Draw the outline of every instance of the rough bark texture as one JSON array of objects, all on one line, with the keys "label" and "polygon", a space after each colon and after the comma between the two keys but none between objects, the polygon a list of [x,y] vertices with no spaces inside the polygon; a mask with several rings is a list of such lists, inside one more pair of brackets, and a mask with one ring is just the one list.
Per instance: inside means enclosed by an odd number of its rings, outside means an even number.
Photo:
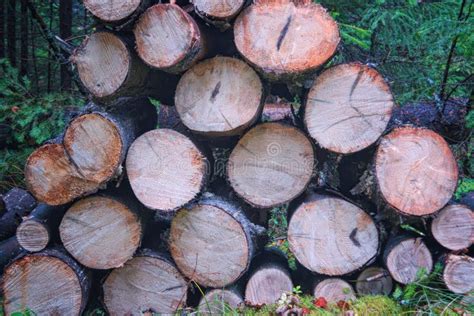
[{"label": "rough bark texture", "polygon": [[308,184],[313,174],[314,162],[314,154],[312,145],[308,138],[297,128],[279,123],[264,123],[253,128],[242,137],[230,155],[227,165],[227,173],[230,184],[238,195],[251,205],[260,208],[267,208],[279,205],[290,201],[302,193]]},{"label": "rough bark texture", "polygon": [[233,18],[237,16],[244,6],[246,2],[245,0],[193,0],[194,10],[202,19],[209,23],[214,25],[222,30],[226,30],[232,26],[230,23]]},{"label": "rough bark texture", "polygon": [[344,301],[355,300],[356,296],[354,291],[351,285],[347,282],[341,279],[335,278],[328,278],[316,284],[313,291],[313,295],[315,298],[324,297],[328,303],[336,303],[340,301]]},{"label": "rough bark texture", "polygon": [[403,127],[394,130],[389,134],[382,138],[375,157],[375,177],[382,197],[390,206],[404,214],[419,216],[432,214],[442,208],[451,198],[457,184],[458,176],[458,170],[456,161],[446,141],[439,135],[432,131],[423,128]]},{"label": "rough bark texture", "polygon": [[126,36],[119,36],[118,34],[106,31],[93,33],[93,34],[85,39],[80,46],[76,49],[71,57],[72,62],[76,65],[80,78],[83,84],[94,97],[99,98],[110,98],[120,96],[129,96],[136,95],[144,91],[148,77],[149,70],[138,57],[133,49],[133,39]]},{"label": "rough bark texture", "polygon": [[360,269],[374,260],[378,253],[379,247],[379,237],[377,227],[370,216],[357,206],[337,197],[315,194],[311,194],[297,207],[290,220],[288,228],[288,239],[290,248],[300,263],[311,271],[328,275],[343,275]]},{"label": "rough bark texture", "polygon": [[149,8],[141,15],[139,20],[134,29],[137,47],[137,52],[144,62],[153,67],[172,73],[180,73],[192,66],[192,64],[203,57],[205,53],[205,43],[201,32],[198,26],[191,16],[178,6],[174,4],[164,3],[166,4],[157,4]]},{"label": "rough bark texture", "polygon": [[44,249],[58,232],[59,224],[66,209],[66,206],[51,206],[44,204],[40,204],[32,211],[28,217],[23,218],[23,220],[16,230],[16,236],[19,244],[26,250],[30,252],[38,252]]},{"label": "rough bark texture", "polygon": [[262,228],[254,225],[249,221],[238,207],[229,202],[215,196],[206,194],[196,203],[179,211],[173,220],[171,226],[169,244],[171,254],[179,269],[186,277],[208,287],[218,288],[226,286],[235,282],[246,272],[256,251],[258,235],[264,232]]},{"label": "rough bark texture", "polygon": [[252,272],[246,285],[245,292],[245,301],[247,305],[255,306],[275,304],[282,294],[291,292],[293,288],[293,284],[289,272],[285,266],[275,262],[269,262],[267,263],[263,263]]},{"label": "rough bark texture", "polygon": [[12,260],[20,255],[24,251],[17,241],[16,236],[14,236],[0,242],[0,274],[4,273],[3,272],[4,267],[9,264]]},{"label": "rough bark texture", "polygon": [[210,136],[231,136],[240,134],[258,119],[262,106],[263,88],[260,79],[254,70],[244,62],[235,58],[225,57],[217,57],[200,62],[183,75],[177,87],[175,98],[175,105],[182,121],[188,128],[194,132]]},{"label": "rough bark texture", "polygon": [[171,106],[160,104],[158,112],[158,120],[157,127],[159,128],[172,129],[183,134],[188,133],[188,130],[181,120],[175,106]]},{"label": "rough bark texture", "polygon": [[138,215],[137,205],[128,204],[111,197],[101,196],[93,196],[81,200],[72,205],[64,216],[59,227],[61,239],[65,247],[72,256],[82,264],[93,269],[107,269],[119,267],[132,257],[134,253],[140,244],[142,235],[142,224]]},{"label": "rough bark texture", "polygon": [[240,307],[244,305],[244,300],[242,294],[238,290],[234,289],[212,289],[205,294],[201,299],[199,303],[198,307],[200,314],[207,315],[222,315],[232,310]]},{"label": "rough bark texture", "polygon": [[338,65],[330,68],[317,77],[309,92],[306,103],[304,120],[309,133],[318,143],[321,147],[337,153],[347,154],[362,150],[375,142],[384,132],[388,124],[395,105],[389,86],[377,71],[365,65],[356,63]]},{"label": "rough bark texture", "polygon": [[442,209],[436,216],[431,225],[431,230],[434,237],[442,246],[451,250],[461,250],[470,247],[474,241],[474,212],[467,206],[459,204],[453,204],[455,205],[450,205]]},{"label": "rough bark texture", "polygon": [[277,96],[267,96],[260,119],[261,122],[283,122],[292,125],[297,125],[298,121],[297,116],[293,107],[291,103]]},{"label": "rough bark texture", "polygon": [[172,314],[179,308],[183,307],[186,301],[187,289],[188,285],[185,279],[181,275],[172,262],[164,255],[148,249],[142,249],[134,258],[126,262],[124,266],[113,270],[109,275],[103,284],[104,294],[104,303],[108,312],[112,315],[142,315],[147,312],[163,314]]},{"label": "rough bark texture", "polygon": [[356,290],[359,295],[388,295],[392,292],[393,286],[393,282],[391,277],[387,270],[379,267],[371,267],[364,270],[358,277],[356,283]]},{"label": "rough bark texture", "polygon": [[384,262],[393,279],[398,282],[404,284],[410,283],[416,280],[418,272],[422,267],[429,273],[433,266],[433,261],[431,253],[421,238],[412,238],[405,236],[398,236],[389,241],[386,246],[384,254]]},{"label": "rough bark texture", "polygon": [[81,315],[86,305],[89,293],[90,283],[87,272],[64,252],[58,249],[49,249],[39,253],[25,255],[11,263],[5,270],[3,278],[2,289],[4,296],[4,302],[5,314],[10,315],[14,312],[29,310],[38,315]]},{"label": "rough bark texture", "polygon": [[210,169],[208,160],[189,138],[171,129],[157,129],[146,133],[135,140],[131,146],[127,156],[126,167],[130,183],[137,198],[148,208],[165,212],[175,211],[195,198],[206,185]]},{"label": "rough bark texture", "polygon": [[240,53],[269,79],[286,79],[299,76],[313,72],[328,61],[335,52],[340,40],[338,26],[323,7],[310,1],[270,0],[272,1],[256,1],[242,12],[236,20],[234,28],[235,43]]},{"label": "rough bark texture", "polygon": [[474,259],[468,256],[448,255],[446,261],[446,265],[443,274],[443,279],[448,289],[454,293],[463,294],[471,292],[474,290]]},{"label": "rough bark texture", "polygon": [[26,191],[22,189],[18,188],[14,188],[1,196],[0,203],[3,207],[3,212],[0,213],[0,240],[3,240],[14,235],[17,227],[21,221],[22,217],[28,215],[32,209],[36,206],[36,202],[34,198]]}]

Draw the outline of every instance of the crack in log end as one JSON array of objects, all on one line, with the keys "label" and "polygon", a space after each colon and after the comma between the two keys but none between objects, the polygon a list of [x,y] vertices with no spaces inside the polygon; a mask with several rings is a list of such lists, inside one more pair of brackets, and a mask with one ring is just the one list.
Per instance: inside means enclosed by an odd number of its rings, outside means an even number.
[{"label": "crack in log end", "polygon": [[362,76],[364,72],[364,68],[360,69],[354,82],[351,88],[350,95],[349,94],[349,99],[352,100],[352,96],[356,88],[359,83]]},{"label": "crack in log end", "polygon": [[277,43],[277,47],[276,45],[278,52],[280,49],[284,39],[288,32],[289,28],[292,18],[292,16],[290,15],[287,20],[285,25],[282,30],[280,34]]},{"label": "crack in log end", "polygon": [[358,230],[357,228],[354,228],[350,234],[349,237],[352,242],[358,247],[362,246],[361,245],[360,242],[356,239],[356,235]]},{"label": "crack in log end", "polygon": [[220,90],[221,85],[221,81],[219,81],[216,85],[212,92],[211,96],[209,100],[212,102],[214,102],[216,97],[218,94]]}]

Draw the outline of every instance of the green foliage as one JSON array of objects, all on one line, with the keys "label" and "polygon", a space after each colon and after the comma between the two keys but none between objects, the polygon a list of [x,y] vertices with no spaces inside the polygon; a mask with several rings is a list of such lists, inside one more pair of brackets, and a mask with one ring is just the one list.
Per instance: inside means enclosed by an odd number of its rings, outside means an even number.
[{"label": "green foliage", "polygon": [[458,183],[457,189],[456,190],[454,194],[455,198],[459,200],[462,196],[470,192],[474,191],[474,179],[470,178],[461,178]]},{"label": "green foliage", "polygon": [[286,238],[287,234],[288,223],[287,218],[287,210],[288,206],[286,203],[285,205],[278,207],[273,208],[270,212],[270,218],[268,224],[268,228],[267,233],[269,237],[269,247],[275,247],[282,251],[286,255],[288,262],[289,266],[292,270],[296,270],[296,259],[294,255],[289,248],[289,244]]},{"label": "green foliage", "polygon": [[421,236],[425,236],[425,234],[423,232],[408,224],[403,224],[399,226],[404,230],[408,231],[413,232]]}]

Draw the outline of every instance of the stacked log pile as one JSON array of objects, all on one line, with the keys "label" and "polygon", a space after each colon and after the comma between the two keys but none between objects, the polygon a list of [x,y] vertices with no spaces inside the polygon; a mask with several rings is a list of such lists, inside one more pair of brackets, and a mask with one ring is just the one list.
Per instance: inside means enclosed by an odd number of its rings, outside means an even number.
[{"label": "stacked log pile", "polygon": [[[258,0],[251,4],[238,0],[196,0],[191,3],[160,3],[144,0],[84,0],[84,5],[104,26],[85,40],[70,57],[90,95],[91,103],[68,124],[63,134],[41,146],[28,158],[25,168],[26,185],[38,204],[23,190],[3,195],[0,224],[0,264],[3,269],[2,289],[6,314],[27,308],[37,314],[82,314],[88,303],[101,296],[104,308],[112,315],[140,315],[145,312],[170,313],[185,307],[196,307],[204,313],[219,313],[227,306],[274,304],[283,292],[291,292],[298,279],[278,254],[264,252],[266,215],[273,207],[286,207],[288,214],[287,242],[302,271],[315,275],[305,280],[308,293],[335,302],[369,294],[390,294],[395,283],[406,284],[415,281],[421,268],[429,272],[439,258],[446,263],[442,278],[450,292],[467,293],[474,289],[474,260],[467,254],[474,241],[474,214],[469,206],[451,202],[458,178],[457,163],[446,139],[430,126],[409,124],[396,105],[387,82],[375,68],[355,62],[324,68],[336,52],[340,41],[337,24],[323,7],[308,0]],[[401,224],[426,227],[427,220],[431,226],[427,236],[403,234]],[[301,109],[292,98],[303,100]],[[89,295],[91,286],[100,292]],[[155,99],[161,102],[157,110]]]}]

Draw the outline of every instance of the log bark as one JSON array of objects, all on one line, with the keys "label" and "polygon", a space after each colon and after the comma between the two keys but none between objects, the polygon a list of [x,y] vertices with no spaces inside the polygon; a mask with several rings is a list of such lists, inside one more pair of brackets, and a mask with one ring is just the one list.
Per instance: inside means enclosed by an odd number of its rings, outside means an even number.
[{"label": "log bark", "polygon": [[442,208],[451,198],[457,185],[458,175],[458,170],[455,158],[445,140],[439,135],[427,129],[408,127],[401,127],[394,130],[389,134],[382,138],[375,157],[375,177],[381,197],[392,207],[396,210],[407,215],[422,216],[432,214]]},{"label": "log bark", "polygon": [[237,206],[216,196],[209,194],[205,194],[202,199],[190,206],[180,210],[172,221],[169,240],[170,252],[180,271],[188,278],[206,287],[220,288],[236,282],[247,270],[256,251],[258,236],[265,230],[251,223]]},{"label": "log bark", "polygon": [[225,57],[216,57],[199,63],[184,74],[178,84],[175,97],[175,105],[182,121],[193,132],[209,136],[232,136],[240,134],[257,120],[261,112],[262,107],[263,87],[259,77],[253,69],[245,63],[235,58]]},{"label": "log bark", "polygon": [[17,227],[20,223],[22,217],[28,215],[33,208],[35,207],[36,203],[35,199],[31,195],[31,194],[24,190],[19,188],[13,188],[5,194],[1,196],[0,201],[3,208],[0,219],[0,240],[3,240],[14,235]]},{"label": "log bark", "polygon": [[83,3],[86,9],[93,15],[100,20],[117,28],[121,29],[128,25],[133,23],[136,17],[137,17],[146,9],[150,2],[147,0],[121,0],[112,2],[103,0],[84,0]]},{"label": "log bark", "polygon": [[235,18],[245,5],[246,1],[244,0],[193,0],[194,12],[205,21],[217,27],[222,31],[227,29],[231,27],[231,21]]},{"label": "log bark", "polygon": [[21,254],[25,252],[24,251],[17,241],[16,236],[14,236],[0,242],[0,275],[2,275],[4,270],[4,267],[10,263],[10,262]]},{"label": "log bark", "polygon": [[283,293],[291,293],[293,289],[293,283],[291,279],[290,274],[286,266],[278,262],[267,262],[261,264],[257,267],[254,270],[250,275],[245,290],[245,304],[252,306],[257,306],[275,304],[278,299],[280,298]]},{"label": "log bark", "polygon": [[340,40],[338,26],[323,7],[310,1],[298,1],[282,0],[262,1],[258,0],[245,9],[235,21],[234,30],[235,41],[237,48],[249,63],[253,65],[268,78],[272,80],[284,80],[297,78],[312,73],[328,61],[334,54]]},{"label": "log bark", "polygon": [[183,123],[180,118],[175,106],[171,106],[160,104],[158,112],[158,119],[157,128],[172,129],[183,134],[187,134],[189,132],[187,128]]},{"label": "log bark", "polygon": [[312,145],[308,138],[297,128],[279,123],[264,123],[253,128],[244,135],[233,150],[227,163],[227,174],[230,184],[237,194],[248,203],[257,208],[269,208],[289,202],[302,193],[308,185],[313,174],[314,164],[314,154]]},{"label": "log bark", "polygon": [[327,278],[316,284],[313,291],[313,296],[316,298],[324,297],[328,303],[337,303],[340,301],[346,302],[351,300],[355,300],[356,296],[353,287],[347,282],[341,279],[337,278]]},{"label": "log bark", "polygon": [[24,218],[20,225],[17,227],[16,234],[17,240],[21,247],[30,252],[39,252],[46,248],[47,246],[54,238],[58,233],[59,224],[67,208],[63,206],[51,206],[44,204],[40,204],[32,211],[28,217]]},{"label": "log bark", "polygon": [[198,306],[199,313],[203,315],[223,315],[232,311],[244,305],[244,300],[242,295],[237,289],[232,288],[230,289],[213,289],[207,292],[201,299]]},{"label": "log bark", "polygon": [[149,102],[148,98],[142,98],[130,99],[126,98],[120,100],[107,112],[99,109],[91,111],[77,117],[69,123],[63,138],[63,142],[66,152],[81,175],[88,180],[98,183],[105,183],[122,172],[121,167],[125,159],[127,151],[134,139],[146,132],[155,128],[157,123],[156,108]]},{"label": "log bark", "polygon": [[149,69],[139,58],[133,49],[133,39],[107,31],[97,32],[86,38],[78,48],[74,50],[71,59],[76,66],[82,83],[95,98],[114,98],[118,96],[133,96],[142,93],[146,84],[149,73]]},{"label": "log bark", "polygon": [[2,288],[4,296],[4,302],[5,314],[10,315],[15,312],[29,310],[33,313],[39,315],[49,315],[53,314],[66,315],[81,315],[86,305],[89,293],[90,283],[87,272],[71,258],[62,251],[57,249],[49,249],[39,253],[26,255],[16,260],[6,268],[3,278]]},{"label": "log bark", "polygon": [[420,269],[424,269],[429,273],[433,266],[433,260],[430,251],[422,240],[421,238],[411,238],[407,236],[398,236],[388,241],[383,256],[384,262],[393,279],[399,283],[406,284],[413,282],[417,279]]},{"label": "log bark", "polygon": [[301,264],[311,271],[318,273],[332,276],[348,274],[357,270],[372,262],[378,254],[379,246],[379,235],[376,225],[370,216],[357,206],[337,197],[312,193],[297,207],[291,217],[288,228],[288,240],[290,249]]},{"label": "log bark", "polygon": [[157,129],[146,133],[135,140],[131,146],[127,155],[126,166],[129,180],[133,191],[142,204],[151,209],[163,212],[172,212],[195,199],[207,183],[210,170],[209,162],[204,155],[189,138],[171,129]]},{"label": "log bark", "polygon": [[286,123],[290,125],[298,125],[298,119],[292,104],[286,100],[281,98],[277,96],[267,96],[260,119],[261,122],[281,122]]},{"label": "log bark", "polygon": [[380,267],[369,267],[363,271],[358,277],[356,283],[356,290],[359,295],[388,295],[392,292],[393,286],[393,282],[391,277],[387,270]]},{"label": "log bark", "polygon": [[148,249],[141,249],[134,258],[126,262],[124,266],[113,270],[108,276],[103,284],[104,296],[104,303],[107,310],[111,315],[142,315],[146,312],[165,314],[173,314],[180,308],[185,306],[188,284],[171,261],[164,255]]},{"label": "log bark", "polygon": [[142,224],[140,220],[138,206],[111,196],[93,196],[81,200],[73,204],[64,215],[59,228],[61,239],[65,247],[72,256],[82,264],[93,269],[107,269],[120,267],[133,256],[140,244],[142,236]]},{"label": "log bark", "polygon": [[455,293],[462,294],[466,294],[472,292],[474,289],[474,260],[472,257],[461,255],[462,256],[454,255],[448,255],[446,259],[446,264],[443,273],[443,278],[444,282],[449,290]]},{"label": "log bark", "polygon": [[474,212],[467,206],[459,204],[453,204],[442,209],[433,220],[431,226],[431,230],[434,238],[444,247],[451,250],[461,250],[470,247],[474,242]]},{"label": "log bark", "polygon": [[192,17],[177,5],[168,3],[163,4],[157,4],[147,9],[140,17],[134,29],[138,54],[145,63],[152,67],[171,73],[181,73],[190,67],[198,60],[204,57],[206,46],[204,38],[198,26]]},{"label": "log bark", "polygon": [[377,71],[365,65],[357,63],[351,63],[332,67],[322,73],[316,80],[309,91],[305,107],[304,121],[309,133],[318,143],[322,148],[338,153],[347,154],[359,151],[373,144],[384,132],[390,120],[395,104],[388,85]]}]

